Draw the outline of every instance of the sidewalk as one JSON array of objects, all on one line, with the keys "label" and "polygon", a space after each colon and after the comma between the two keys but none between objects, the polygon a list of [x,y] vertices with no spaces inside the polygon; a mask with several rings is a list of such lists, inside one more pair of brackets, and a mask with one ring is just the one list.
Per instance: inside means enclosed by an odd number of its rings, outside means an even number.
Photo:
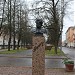
[{"label": "sidewalk", "polygon": [[[7,66],[5,65],[10,66],[24,66],[31,67],[32,65],[32,51],[31,50],[29,51],[28,49],[27,51],[19,52],[21,53],[9,54],[0,54],[0,66]],[[57,56],[45,56],[45,68],[64,68],[64,64],[63,63],[62,64],[63,60],[61,60],[66,58],[66,56],[59,56],[55,55]],[[10,65],[9,63],[10,61]],[[19,62],[18,63],[18,61],[19,61]]]},{"label": "sidewalk", "polygon": [[[3,54],[5,55],[1,54],[0,53],[0,58],[1,56],[0,61],[2,61],[2,63],[0,62],[1,63],[0,68],[0,75],[32,75],[32,69],[29,65],[28,67],[27,64],[26,62],[26,67],[25,65],[24,67],[25,61],[28,62],[26,61],[31,62],[33,62],[31,60],[32,56],[30,54],[26,55],[24,53],[24,52],[20,54]],[[49,56],[51,57],[47,56],[45,57],[46,61],[46,65],[45,63],[46,66],[50,66],[50,68],[46,68],[45,71],[45,75],[75,75],[75,69],[74,72],[66,72],[64,68],[60,67],[59,66],[63,65],[61,63],[62,61],[61,60],[67,57],[63,56]],[[51,68],[50,64],[56,66],[60,68]],[[20,64],[17,66],[15,65],[14,67],[14,64]],[[28,59],[29,60],[26,60],[24,59]],[[9,60],[8,62],[6,61]],[[27,58],[31,58],[29,59]],[[7,66],[4,66],[5,65]]]},{"label": "sidewalk", "polygon": [[[0,75],[32,75],[32,68],[30,67],[0,67]],[[45,75],[75,75],[75,71],[73,72],[66,72],[65,69],[60,69],[62,68],[58,69],[57,68],[55,69],[45,69]]]},{"label": "sidewalk", "polygon": [[[7,57],[20,58],[32,58],[32,55],[23,55],[11,54],[0,54],[0,57]],[[64,59],[68,57],[64,56],[59,56],[55,55],[57,56],[45,56],[45,59]]]}]

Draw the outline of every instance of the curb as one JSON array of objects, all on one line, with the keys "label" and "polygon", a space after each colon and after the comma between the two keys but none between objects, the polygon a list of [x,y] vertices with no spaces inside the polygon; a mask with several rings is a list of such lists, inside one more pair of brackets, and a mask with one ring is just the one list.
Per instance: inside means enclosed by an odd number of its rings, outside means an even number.
[{"label": "curb", "polygon": [[[15,58],[32,58],[32,56],[21,56],[9,55],[1,55],[0,57],[4,57]],[[46,56],[45,59],[66,59],[68,57],[62,56],[61,57],[59,56],[60,57],[50,56],[52,57],[48,56],[50,57]]]}]

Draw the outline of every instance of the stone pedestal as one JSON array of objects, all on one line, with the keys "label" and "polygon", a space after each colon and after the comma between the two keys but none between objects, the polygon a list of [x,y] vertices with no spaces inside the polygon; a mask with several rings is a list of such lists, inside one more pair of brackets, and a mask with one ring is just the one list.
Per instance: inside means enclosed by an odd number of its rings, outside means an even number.
[{"label": "stone pedestal", "polygon": [[32,75],[44,75],[45,73],[45,40],[43,36],[33,36],[33,46],[32,59]]}]

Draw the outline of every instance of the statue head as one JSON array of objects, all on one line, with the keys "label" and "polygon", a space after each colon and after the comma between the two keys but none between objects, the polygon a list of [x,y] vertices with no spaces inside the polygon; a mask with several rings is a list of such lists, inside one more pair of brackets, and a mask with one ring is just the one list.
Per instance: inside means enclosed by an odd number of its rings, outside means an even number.
[{"label": "statue head", "polygon": [[41,28],[43,23],[42,19],[36,19],[36,29],[41,30]]}]

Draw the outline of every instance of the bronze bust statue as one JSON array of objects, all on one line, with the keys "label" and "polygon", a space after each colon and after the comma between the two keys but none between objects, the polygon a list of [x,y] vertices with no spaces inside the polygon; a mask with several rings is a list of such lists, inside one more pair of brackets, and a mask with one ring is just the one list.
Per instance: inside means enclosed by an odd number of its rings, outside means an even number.
[{"label": "bronze bust statue", "polygon": [[36,19],[36,27],[37,29],[41,29],[43,23],[42,19]]},{"label": "bronze bust statue", "polygon": [[36,32],[37,34],[41,34],[42,33],[41,30],[43,22],[42,19],[36,19]]}]

